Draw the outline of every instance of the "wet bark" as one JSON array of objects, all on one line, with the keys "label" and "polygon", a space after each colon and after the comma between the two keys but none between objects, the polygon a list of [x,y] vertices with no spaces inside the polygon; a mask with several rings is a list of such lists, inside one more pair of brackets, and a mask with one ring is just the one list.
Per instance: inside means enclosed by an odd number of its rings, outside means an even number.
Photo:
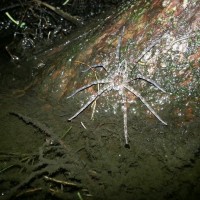
[{"label": "wet bark", "polygon": [[[43,96],[56,101],[67,100],[67,96],[77,89],[97,79],[100,80],[105,77],[105,73],[98,69],[81,72],[95,65],[103,65],[107,70],[111,70],[116,63],[116,56],[118,40],[123,26],[125,29],[120,48],[121,60],[127,60],[130,76],[134,79],[139,74],[153,79],[168,92],[166,94],[158,94],[158,98],[164,99],[162,105],[158,104],[158,107],[162,110],[165,103],[169,104],[174,102],[174,99],[181,100],[181,103],[187,104],[188,100],[188,93],[194,94],[193,98],[197,98],[199,85],[196,74],[199,73],[199,16],[200,8],[199,1],[167,1],[137,2],[133,1],[123,5],[111,15],[90,24],[82,29],[76,35],[72,35],[69,39],[62,44],[51,49],[42,54],[45,66],[41,77],[42,81],[38,81],[39,85],[36,87]],[[146,89],[144,84],[137,86],[151,99],[155,99],[152,91]],[[97,88],[90,88],[84,91],[88,96],[97,92]]]}]

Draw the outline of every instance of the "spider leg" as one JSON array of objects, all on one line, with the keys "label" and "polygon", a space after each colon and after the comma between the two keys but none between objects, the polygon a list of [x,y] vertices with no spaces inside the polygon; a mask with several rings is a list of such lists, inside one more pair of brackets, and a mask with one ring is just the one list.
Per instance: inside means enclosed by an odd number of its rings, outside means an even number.
[{"label": "spider leg", "polygon": [[122,41],[122,38],[124,34],[125,30],[125,26],[124,25],[121,31],[121,34],[118,39],[118,43],[116,51],[116,59],[119,63],[120,57],[120,49]]},{"label": "spider leg", "polygon": [[76,117],[82,112],[92,103],[101,95],[106,91],[112,89],[112,88],[109,84],[109,86],[104,87],[100,90],[94,95],[93,95],[87,103],[77,112],[70,118],[67,120],[70,121]]},{"label": "spider leg", "polygon": [[91,82],[91,83],[84,86],[78,89],[69,96],[68,95],[67,99],[70,98],[81,91],[86,89],[94,85],[103,84],[109,83],[110,82],[104,79],[103,80],[99,80]]},{"label": "spider leg", "polygon": [[126,97],[124,93],[124,89],[123,88],[122,99],[122,104],[123,102],[122,108],[124,120],[124,132],[125,142],[127,146],[128,144],[128,138],[127,123],[127,108],[126,101]]},{"label": "spider leg", "polygon": [[124,86],[124,87],[140,99],[151,112],[155,117],[165,125],[167,125],[167,123],[162,120],[159,116],[153,109],[152,107],[151,109],[151,107],[141,95],[140,93],[133,89],[128,86]]},{"label": "spider leg", "polygon": [[84,73],[90,70],[90,69],[97,68],[102,68],[107,72],[106,68],[102,65],[104,64],[97,64],[99,65],[94,65],[85,70],[81,71]]},{"label": "spider leg", "polygon": [[137,75],[137,78],[135,79],[141,79],[152,84],[153,85],[163,92],[166,93],[166,91],[162,88],[154,81],[141,75]]}]

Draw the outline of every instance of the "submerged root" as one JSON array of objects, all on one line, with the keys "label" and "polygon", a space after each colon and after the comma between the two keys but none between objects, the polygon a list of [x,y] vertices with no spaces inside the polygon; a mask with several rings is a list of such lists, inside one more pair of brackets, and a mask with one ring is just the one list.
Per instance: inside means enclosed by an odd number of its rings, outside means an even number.
[{"label": "submerged root", "polygon": [[[0,160],[5,162],[5,159],[10,165],[0,170],[0,175],[4,177],[4,179],[1,184],[4,182],[10,182],[9,184],[13,186],[6,191],[2,192],[2,199],[17,199],[23,196],[32,196],[33,194],[37,195],[42,194],[49,195],[63,199],[69,198],[70,196],[75,199],[78,193],[84,194],[88,190],[81,185],[82,177],[81,173],[85,167],[78,157],[71,151],[69,146],[68,146],[51,130],[45,125],[36,120],[15,112],[11,112],[10,114],[15,116],[27,124],[29,124],[38,129],[41,133],[50,138],[53,142],[50,143],[46,141],[39,148],[37,152],[33,154],[27,155],[29,154],[5,153],[0,153]],[[19,179],[24,176],[26,177],[21,181],[19,180],[12,184],[12,180],[6,180],[7,176],[11,170],[11,169],[16,171],[16,173],[19,173],[23,171],[23,174],[19,174]],[[18,170],[20,167],[20,172]]]}]

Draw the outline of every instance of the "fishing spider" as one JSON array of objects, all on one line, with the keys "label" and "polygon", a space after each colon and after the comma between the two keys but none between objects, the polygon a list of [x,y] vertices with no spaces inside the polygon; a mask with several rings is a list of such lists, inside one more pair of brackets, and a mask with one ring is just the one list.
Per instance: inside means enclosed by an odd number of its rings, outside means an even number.
[{"label": "fishing spider", "polygon": [[[117,50],[116,51],[116,59],[117,61],[114,67],[114,69],[109,72],[107,72],[107,76],[103,79],[94,81],[78,89],[73,93],[69,96],[66,98],[70,98],[80,92],[95,85],[105,85],[100,89],[99,89],[97,93],[91,96],[87,103],[78,110],[72,117],[67,120],[70,121],[75,118],[103,94],[103,93],[113,91],[111,90],[116,91],[121,98],[122,105],[122,109],[124,121],[124,130],[125,144],[128,145],[128,141],[127,120],[127,104],[126,106],[127,98],[126,91],[128,91],[140,99],[156,118],[165,125],[167,125],[167,123],[162,120],[159,116],[140,94],[140,93],[130,86],[129,85],[130,82],[134,80],[143,80],[157,88],[163,92],[165,92],[165,90],[163,89],[156,83],[152,80],[141,75],[140,74],[135,77],[137,78],[131,79],[129,77],[128,64],[126,60],[125,59],[120,62],[119,63],[121,41],[124,30],[124,28],[123,27],[122,33],[118,40]],[[88,69],[100,67],[107,71],[105,67],[102,65],[96,65],[91,67]]]}]

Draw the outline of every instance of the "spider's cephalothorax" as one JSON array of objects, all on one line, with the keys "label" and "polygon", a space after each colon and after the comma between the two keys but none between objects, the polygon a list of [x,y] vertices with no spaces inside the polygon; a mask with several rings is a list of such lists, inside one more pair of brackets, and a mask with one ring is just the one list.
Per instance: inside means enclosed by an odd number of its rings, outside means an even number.
[{"label": "spider's cephalothorax", "polygon": [[120,97],[122,105],[122,109],[124,120],[124,131],[125,141],[126,145],[128,145],[128,141],[127,120],[127,92],[131,93],[140,99],[156,118],[160,121],[165,125],[167,125],[167,123],[162,120],[159,116],[141,95],[141,94],[128,84],[132,81],[135,80],[143,80],[151,84],[163,92],[165,92],[165,90],[160,87],[156,82],[139,74],[133,79],[129,79],[129,75],[128,64],[126,59],[120,60],[120,55],[119,49],[120,51],[121,42],[124,31],[124,26],[122,32],[122,33],[120,37],[119,36],[118,44],[116,52],[116,64],[115,64],[113,69],[108,72],[105,66],[101,65],[96,65],[89,68],[93,68],[102,67],[107,71],[107,75],[103,79],[94,81],[78,89],[67,98],[69,98],[73,96],[79,92],[91,87],[95,85],[103,85],[103,87],[97,91],[97,93],[91,96],[87,103],[81,107],[79,111],[75,113],[72,117],[68,119],[70,121],[76,117],[104,93],[109,92],[113,90],[116,91],[118,96]]}]

